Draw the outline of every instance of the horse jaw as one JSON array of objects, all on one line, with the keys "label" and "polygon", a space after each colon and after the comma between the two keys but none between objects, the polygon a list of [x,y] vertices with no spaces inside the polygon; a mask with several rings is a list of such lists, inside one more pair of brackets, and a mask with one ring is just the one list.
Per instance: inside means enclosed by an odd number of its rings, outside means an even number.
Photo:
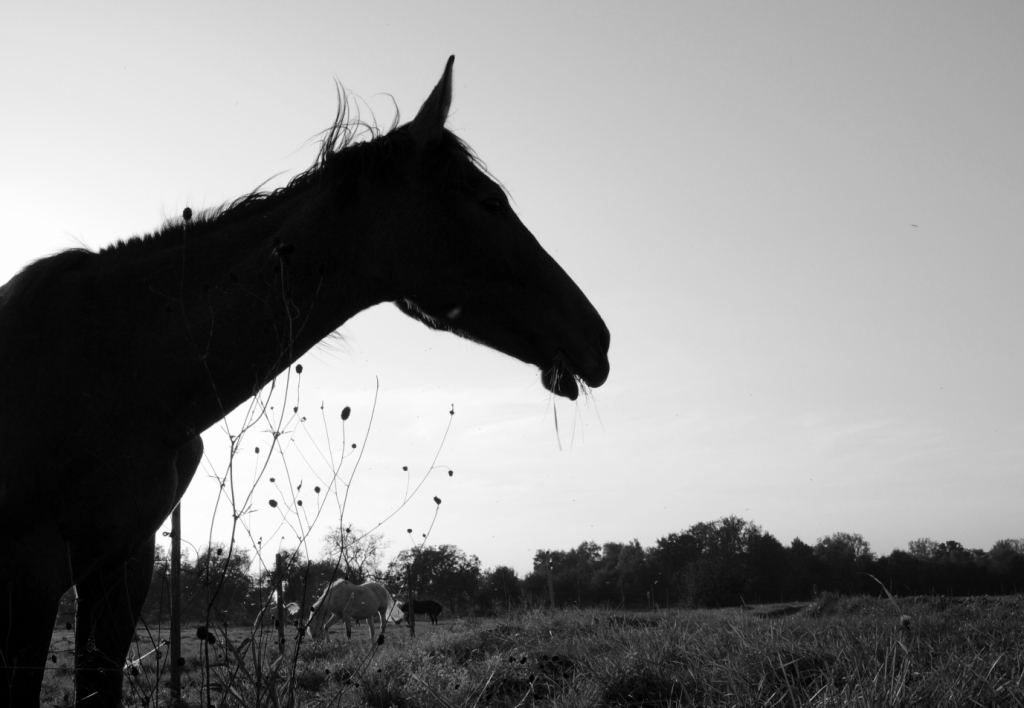
[{"label": "horse jaw", "polygon": [[[594,320],[589,329],[597,334],[594,342],[566,342],[564,347],[555,348],[553,354],[546,353],[552,350],[543,344],[544,337],[519,323],[504,323],[511,326],[496,328],[493,321],[466,322],[474,319],[472,307],[444,308],[436,315],[427,311],[411,299],[398,300],[394,304],[406,315],[421,322],[432,329],[449,332],[501,352],[540,369],[542,386],[550,392],[570,400],[577,400],[582,386],[584,391],[601,386],[607,379],[610,369],[607,355],[610,339],[608,329],[592,306],[583,299]],[[562,327],[553,326],[549,329],[565,331]]]}]

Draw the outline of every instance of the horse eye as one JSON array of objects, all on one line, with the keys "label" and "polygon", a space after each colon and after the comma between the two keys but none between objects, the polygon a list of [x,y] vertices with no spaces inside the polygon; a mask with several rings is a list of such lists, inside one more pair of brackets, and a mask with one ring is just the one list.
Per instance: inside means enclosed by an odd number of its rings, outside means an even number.
[{"label": "horse eye", "polygon": [[483,200],[482,204],[487,211],[497,214],[502,214],[505,210],[505,205],[504,201],[496,197]]}]

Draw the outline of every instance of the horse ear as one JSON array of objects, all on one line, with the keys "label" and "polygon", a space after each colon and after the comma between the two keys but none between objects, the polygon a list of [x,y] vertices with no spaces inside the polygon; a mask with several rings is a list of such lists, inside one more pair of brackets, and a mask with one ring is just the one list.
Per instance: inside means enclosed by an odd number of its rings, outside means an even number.
[{"label": "horse ear", "polygon": [[448,114],[452,97],[452,70],[454,59],[453,54],[448,60],[442,77],[422,106],[414,119],[410,124],[410,131],[419,145],[425,145],[441,136]]}]

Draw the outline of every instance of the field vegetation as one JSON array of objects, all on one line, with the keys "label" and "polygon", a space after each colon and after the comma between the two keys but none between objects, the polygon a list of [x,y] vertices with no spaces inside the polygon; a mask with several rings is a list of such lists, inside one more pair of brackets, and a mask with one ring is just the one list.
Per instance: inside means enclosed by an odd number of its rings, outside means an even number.
[{"label": "field vegetation", "polygon": [[[284,653],[278,653],[273,627],[215,629],[202,639],[192,626],[184,643],[183,706],[374,706],[379,707],[568,706],[1024,706],[1024,598],[869,598],[825,594],[812,604],[729,609],[632,612],[593,609],[521,610],[496,618],[444,619],[438,626],[418,622],[414,638],[404,626],[389,626],[383,645],[370,644],[365,626],[354,627],[351,641],[336,626],[330,640],[315,643],[302,638],[289,625]],[[149,653],[127,676],[124,700],[128,706],[169,706],[167,655],[153,651],[161,637],[140,638],[137,656]],[[44,705],[70,706],[71,684],[69,636],[54,637],[55,664],[44,687]]]},{"label": "field vegetation", "polygon": [[[796,538],[787,546],[752,522],[733,516],[672,532],[646,549],[637,542],[582,543],[571,550],[538,549],[530,572],[521,579],[511,567],[482,568],[479,559],[452,545],[428,546],[430,530],[385,564],[381,521],[365,532],[346,520],[347,494],[360,459],[343,428],[351,409],[342,409],[340,442],[310,443],[330,467],[313,471],[304,491],[273,467],[276,452],[298,444],[309,431],[298,405],[296,379],[294,404],[276,407],[292,416],[271,421],[270,392],[261,394],[230,441],[233,460],[244,434],[269,421],[274,425],[252,450],[260,458],[259,479],[274,487],[265,500],[297,533],[293,547],[279,548],[274,568],[260,551],[261,541],[236,523],[258,487],[240,484],[227,501],[240,539],[247,534],[250,545],[211,543],[181,555],[182,706],[371,706],[403,708],[497,706],[1024,706],[1024,595],[1024,539],[1004,539],[987,551],[923,539],[878,558],[859,534],[838,532],[809,544]],[[389,627],[384,644],[371,644],[365,625],[354,628],[351,641],[337,625],[332,640],[312,642],[287,623],[282,646],[269,607],[280,580],[283,600],[301,605],[302,617],[330,581],[340,576],[355,582],[377,579],[399,597],[438,600],[444,607],[439,626],[419,621],[414,638],[405,627]],[[169,554],[160,546],[152,584],[125,673],[124,701],[126,706],[169,706]],[[74,593],[69,591],[58,618],[43,689],[43,706],[73,706]],[[330,527],[322,557],[311,558],[308,540],[315,519]],[[454,473],[434,458],[424,469]],[[235,490],[230,465],[220,488]],[[317,508],[311,522],[298,510]]]}]

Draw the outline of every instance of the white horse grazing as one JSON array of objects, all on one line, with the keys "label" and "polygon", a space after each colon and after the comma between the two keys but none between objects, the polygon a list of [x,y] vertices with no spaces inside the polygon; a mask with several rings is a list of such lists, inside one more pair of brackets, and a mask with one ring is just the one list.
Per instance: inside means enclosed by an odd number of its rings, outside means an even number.
[{"label": "white horse grazing", "polygon": [[[367,619],[371,642],[375,639],[374,617],[379,616],[381,623],[381,639],[383,639],[384,629],[389,620],[396,623],[402,619],[404,615],[386,589],[378,583],[370,582],[358,586],[343,578],[332,583],[318,600],[312,605],[310,615],[306,625],[306,634],[314,639],[327,632],[332,625],[340,619],[345,622],[347,638],[351,638],[351,628],[352,620]],[[289,603],[288,608],[290,614],[296,614],[300,608],[296,603]]]}]

